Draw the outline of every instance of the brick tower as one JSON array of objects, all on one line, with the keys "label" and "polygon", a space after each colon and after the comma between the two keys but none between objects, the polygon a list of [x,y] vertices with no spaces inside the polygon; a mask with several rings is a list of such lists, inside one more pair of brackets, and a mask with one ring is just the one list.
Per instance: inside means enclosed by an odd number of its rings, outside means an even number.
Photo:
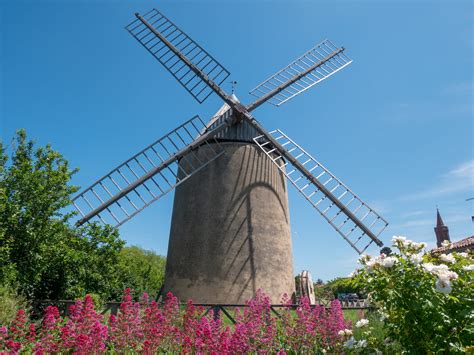
[{"label": "brick tower", "polygon": [[450,242],[449,230],[447,226],[445,226],[438,209],[437,210],[437,221],[436,226],[434,229],[436,236],[437,242],[437,246],[440,247],[442,246],[442,242],[446,240]]}]

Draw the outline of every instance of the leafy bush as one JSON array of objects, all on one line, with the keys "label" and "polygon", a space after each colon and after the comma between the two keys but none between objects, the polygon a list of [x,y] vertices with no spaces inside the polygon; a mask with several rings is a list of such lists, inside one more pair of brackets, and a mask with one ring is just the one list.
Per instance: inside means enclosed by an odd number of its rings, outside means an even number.
[{"label": "leafy bush", "polygon": [[358,285],[349,277],[340,277],[334,279],[330,281],[325,285],[325,289],[330,291],[336,299],[338,296],[338,294],[344,293],[348,294],[349,293],[357,293],[360,297],[364,293],[362,288]]},{"label": "leafy bush", "polygon": [[11,286],[7,285],[0,285],[0,324],[9,324],[14,318],[18,310],[23,309],[29,309],[27,301],[23,296],[19,295],[15,289]]},{"label": "leafy bush", "polygon": [[458,253],[435,255],[423,252],[425,244],[412,242],[403,237],[393,237],[393,243],[398,252],[394,252],[389,256],[382,255],[376,258],[364,256],[359,260],[363,267],[355,272],[354,281],[367,291],[372,304],[377,307],[384,322],[384,327],[388,336],[385,343],[378,342],[368,329],[360,340],[350,339],[349,346],[352,350],[362,349],[382,350],[397,342],[406,352],[413,353],[464,352],[474,339],[474,293],[473,274],[474,266],[471,256],[466,253]]},{"label": "leafy bush", "polygon": [[135,246],[130,247],[124,247],[120,252],[118,266],[118,275],[119,289],[122,290],[127,288],[131,288],[139,295],[145,293],[152,295],[156,295],[163,285],[165,269],[166,259],[152,251]]}]

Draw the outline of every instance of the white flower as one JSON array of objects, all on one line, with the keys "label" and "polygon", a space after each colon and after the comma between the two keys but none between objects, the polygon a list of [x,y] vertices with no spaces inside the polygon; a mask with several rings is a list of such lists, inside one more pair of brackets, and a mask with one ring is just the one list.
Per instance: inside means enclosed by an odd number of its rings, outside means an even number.
[{"label": "white flower", "polygon": [[418,254],[414,254],[410,256],[410,260],[413,264],[418,265],[421,263],[423,255],[420,253]]},{"label": "white flower", "polygon": [[371,259],[366,262],[366,266],[369,270],[370,269],[374,267],[379,264],[379,260],[377,259]]},{"label": "white flower", "polygon": [[437,271],[436,274],[440,280],[442,280],[448,282],[450,281],[458,278],[458,274],[456,272],[448,270],[439,270],[441,271]]},{"label": "white flower", "polygon": [[449,270],[448,266],[444,264],[436,265],[435,265],[431,263],[425,263],[421,265],[425,270],[431,273],[436,274],[439,272],[443,271],[447,271]]},{"label": "white flower", "polygon": [[363,348],[367,346],[367,340],[364,339],[359,341],[354,345],[355,347],[356,348]]},{"label": "white flower", "polygon": [[446,294],[449,294],[452,290],[452,288],[450,282],[446,280],[440,279],[438,279],[436,283],[436,291]]},{"label": "white flower", "polygon": [[451,244],[450,241],[446,240],[445,240],[441,243],[442,247],[447,247]]},{"label": "white flower", "polygon": [[433,268],[435,265],[431,263],[424,263],[422,264],[423,270],[424,268],[427,272],[431,272],[433,269]]},{"label": "white flower", "polygon": [[455,263],[455,259],[453,255],[451,254],[441,254],[440,256],[439,254],[439,259],[444,262],[453,263]]},{"label": "white flower", "polygon": [[340,330],[338,333],[339,336],[352,336],[353,334],[352,330],[348,329],[343,329],[345,330]]},{"label": "white flower", "polygon": [[358,321],[355,326],[358,328],[361,328],[369,324],[369,320],[367,319],[362,319]]},{"label": "white flower", "polygon": [[463,270],[466,271],[474,271],[474,264],[469,264],[471,265],[465,266],[464,265]]},{"label": "white flower", "polygon": [[346,348],[351,349],[353,348],[355,343],[357,342],[355,340],[352,336],[351,338],[347,340],[347,341],[344,345]]},{"label": "white flower", "polygon": [[392,242],[394,245],[398,243],[404,243],[406,241],[406,237],[400,236],[393,236],[392,238]]},{"label": "white flower", "polygon": [[427,244],[423,242],[418,243],[414,242],[413,241],[412,245],[415,249],[420,250],[426,248]]},{"label": "white flower", "polygon": [[371,259],[371,256],[367,255],[361,255],[358,260],[358,263],[363,265],[367,264],[365,263]]},{"label": "white flower", "polygon": [[394,264],[398,262],[398,259],[395,257],[386,257],[381,260],[381,265],[386,268],[390,268],[395,265]]},{"label": "white flower", "polygon": [[458,253],[457,254],[457,255],[462,257],[464,258],[468,258],[469,256],[469,254],[465,252],[460,252]]},{"label": "white flower", "polygon": [[449,269],[450,268],[446,265],[444,264],[440,264],[438,265],[434,265],[433,271],[436,272],[444,271],[448,271]]}]

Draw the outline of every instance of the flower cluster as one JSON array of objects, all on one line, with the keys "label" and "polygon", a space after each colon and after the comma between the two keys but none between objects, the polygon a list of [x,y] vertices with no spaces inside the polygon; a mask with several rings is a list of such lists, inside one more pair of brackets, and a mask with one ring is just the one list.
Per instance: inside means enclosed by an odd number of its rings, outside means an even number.
[{"label": "flower cluster", "polygon": [[[341,352],[345,341],[352,335],[350,322],[345,322],[340,303],[336,300],[331,303],[331,307],[311,306],[305,297],[295,311],[283,307],[278,316],[274,314],[269,298],[262,292],[258,290],[256,297],[248,302],[244,310],[236,310],[235,315],[236,324],[229,326],[224,325],[220,318],[189,301],[185,307],[181,306],[176,297],[169,293],[163,304],[148,300],[147,294],[143,295],[139,302],[134,302],[131,290],[126,289],[117,315],[112,315],[106,319],[95,310],[92,298],[88,294],[84,300],[79,300],[70,308],[68,318],[61,317],[56,307],[48,306],[37,330],[29,320],[25,312],[21,309],[14,320],[7,326],[0,327],[0,353],[32,352],[36,354],[53,353],[75,353],[80,354],[113,352],[132,353],[182,352],[187,353],[252,353],[267,352],[283,354],[287,352],[302,351]],[[290,303],[286,296],[285,302]]]},{"label": "flower cluster", "polygon": [[377,268],[377,267],[390,268],[394,266],[398,261],[398,259],[394,257],[390,256],[386,256],[385,254],[381,254],[380,256],[376,257],[375,258],[367,255],[365,255],[359,258],[358,262],[364,266],[367,270],[371,270]]},{"label": "flower cluster", "polygon": [[[452,292],[451,281],[458,279],[458,275],[456,272],[449,270],[448,266],[444,264],[436,265],[430,263],[422,264],[423,269],[437,277],[436,284],[436,291],[447,294]],[[443,260],[442,258],[439,259]]]},{"label": "flower cluster", "polygon": [[396,250],[388,257],[383,254],[377,257],[364,256],[358,261],[363,267],[352,274],[355,283],[367,293],[372,306],[376,307],[384,324],[384,328],[391,340],[386,343],[376,344],[375,337],[371,335],[370,328],[363,319],[356,323],[355,339],[347,339],[346,348],[376,352],[382,350],[393,352],[387,345],[396,343],[404,350],[415,353],[438,352],[442,349],[448,352],[463,352],[472,341],[472,333],[467,324],[472,324],[472,307],[470,303],[474,296],[473,270],[474,264],[470,252],[442,254],[424,253],[425,243],[418,243],[401,236],[393,236],[392,243]]}]

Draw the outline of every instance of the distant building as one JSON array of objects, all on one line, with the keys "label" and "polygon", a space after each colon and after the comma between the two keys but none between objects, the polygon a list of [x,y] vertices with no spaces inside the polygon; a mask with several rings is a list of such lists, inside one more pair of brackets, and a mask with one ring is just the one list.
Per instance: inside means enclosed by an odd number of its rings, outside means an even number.
[{"label": "distant building", "polygon": [[[451,243],[449,233],[449,229],[444,223],[442,219],[438,209],[437,210],[437,217],[436,226],[434,229],[437,241],[437,248],[433,249],[431,252],[436,254],[440,253],[461,252],[466,252],[474,249],[474,235],[455,242]],[[443,246],[444,240],[450,243],[449,245]]]},{"label": "distant building", "polygon": [[449,230],[447,226],[445,226],[438,209],[437,210],[437,221],[436,226],[434,229],[437,241],[437,246],[438,248],[442,246],[443,241],[447,241],[450,242]]}]

